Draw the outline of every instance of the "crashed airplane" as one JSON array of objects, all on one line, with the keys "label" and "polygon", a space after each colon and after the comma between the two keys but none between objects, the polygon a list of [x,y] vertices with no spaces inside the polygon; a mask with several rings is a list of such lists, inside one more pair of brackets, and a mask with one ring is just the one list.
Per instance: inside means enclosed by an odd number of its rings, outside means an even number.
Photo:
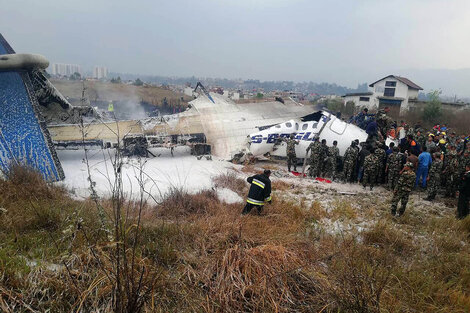
[{"label": "crashed airplane", "polygon": [[300,143],[296,148],[298,157],[303,159],[307,147],[314,138],[326,139],[329,144],[336,139],[342,156],[352,140],[366,141],[367,135],[363,130],[339,119],[327,111],[314,112],[313,106],[300,104],[291,99],[249,103],[236,103],[216,93],[208,93],[200,83],[195,87],[200,89],[199,96],[189,103],[189,108],[181,113],[140,120],[119,120],[103,118],[89,106],[72,106],[46,78],[44,70],[48,66],[48,62],[44,57],[36,55],[17,55],[0,34],[0,170],[7,174],[12,164],[26,165],[38,170],[47,181],[56,181],[65,178],[60,162],[56,154],[56,149],[80,149],[91,146],[99,149],[121,147],[131,155],[138,155],[146,157],[152,153],[147,149],[159,147],[173,148],[179,145],[190,145],[194,154],[212,154],[225,159],[230,159],[240,154],[285,156],[284,144],[278,140],[293,133]]},{"label": "crashed airplane", "polygon": [[0,174],[7,175],[12,165],[19,165],[31,167],[39,171],[47,181],[56,181],[64,178],[64,174],[45,123],[39,111],[40,102],[46,98],[53,98],[56,94],[52,92],[41,92],[41,84],[48,82],[42,73],[49,63],[45,58],[39,55],[27,54],[16,54],[0,33]]}]

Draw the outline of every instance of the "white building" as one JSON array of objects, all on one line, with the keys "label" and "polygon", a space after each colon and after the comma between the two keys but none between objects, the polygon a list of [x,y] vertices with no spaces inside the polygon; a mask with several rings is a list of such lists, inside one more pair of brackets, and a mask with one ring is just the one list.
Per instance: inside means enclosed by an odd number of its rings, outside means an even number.
[{"label": "white building", "polygon": [[346,105],[349,101],[354,103],[356,107],[366,108],[371,109],[376,107],[376,102],[373,98],[373,93],[371,92],[364,92],[360,93],[350,93],[343,96],[344,102]]},{"label": "white building", "polygon": [[108,74],[108,70],[107,67],[101,66],[95,66],[93,72],[93,78],[99,79],[106,78],[107,78]]},{"label": "white building", "polygon": [[372,89],[374,98],[377,102],[377,107],[384,106],[398,106],[401,112],[409,110],[409,100],[418,98],[419,90],[424,90],[422,88],[407,78],[393,75],[389,75],[369,85]]},{"label": "white building", "polygon": [[366,107],[370,109],[379,108],[387,106],[402,113],[409,109],[409,99],[417,99],[419,91],[424,89],[419,86],[407,78],[393,75],[389,75],[369,85],[372,91],[361,93],[347,94],[343,96],[345,104],[350,101],[354,102],[356,106],[362,107]]},{"label": "white building", "polygon": [[74,64],[53,63],[52,63],[50,67],[50,73],[51,75],[64,76],[69,76],[77,72],[81,75],[83,75],[83,73],[80,65]]}]

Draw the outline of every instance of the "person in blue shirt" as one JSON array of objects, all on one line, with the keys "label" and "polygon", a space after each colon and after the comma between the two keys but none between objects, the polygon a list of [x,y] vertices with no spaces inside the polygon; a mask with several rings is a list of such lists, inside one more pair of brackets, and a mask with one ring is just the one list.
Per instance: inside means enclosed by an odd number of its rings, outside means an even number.
[{"label": "person in blue shirt", "polygon": [[432,162],[432,158],[429,152],[427,152],[427,146],[422,146],[423,152],[419,155],[418,160],[418,166],[416,178],[415,187],[419,185],[420,178],[422,178],[422,187],[426,189],[426,183],[429,167],[430,167]]}]

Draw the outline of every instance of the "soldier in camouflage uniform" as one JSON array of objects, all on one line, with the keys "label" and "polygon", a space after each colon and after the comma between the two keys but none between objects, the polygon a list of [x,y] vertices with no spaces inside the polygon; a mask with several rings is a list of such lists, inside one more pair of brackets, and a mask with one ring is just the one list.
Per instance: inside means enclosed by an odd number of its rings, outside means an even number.
[{"label": "soldier in camouflage uniform", "polygon": [[374,152],[377,158],[377,183],[379,184],[383,183],[384,177],[384,166],[386,157],[386,153],[384,149],[380,148],[377,148]]},{"label": "soldier in camouflage uniform", "polygon": [[[426,138],[421,129],[418,129],[417,133],[416,134],[416,139],[415,137],[416,142],[420,145],[421,149],[426,145]],[[430,153],[433,151],[427,151]]]},{"label": "soldier in camouflage uniform", "polygon": [[403,154],[399,152],[399,148],[394,146],[392,154],[390,154],[388,159],[387,162],[388,182],[388,186],[390,190],[394,190],[395,187],[399,177],[400,172],[402,168],[402,166]]},{"label": "soldier in camouflage uniform", "polygon": [[337,141],[333,141],[333,146],[328,148],[328,155],[325,168],[325,177],[326,177],[334,179],[336,175],[337,160],[339,156],[339,150],[337,146]]},{"label": "soldier in camouflage uniform", "polygon": [[466,166],[469,165],[470,165],[469,160],[469,154],[468,150],[464,150],[458,157],[458,177],[459,183],[466,171]]},{"label": "soldier in camouflage uniform", "polygon": [[288,145],[286,146],[287,164],[288,170],[290,173],[291,169],[291,165],[294,165],[294,171],[297,171],[296,167],[297,165],[297,161],[295,149],[295,145],[299,145],[299,141],[298,141],[294,139],[295,135],[291,133],[290,138],[285,138],[281,139]]},{"label": "soldier in camouflage uniform", "polygon": [[364,172],[362,180],[363,185],[364,189],[365,189],[368,183],[370,184],[370,190],[372,190],[376,182],[377,173],[378,165],[378,161],[377,154],[371,151],[371,153],[365,157],[364,164]]},{"label": "soldier in camouflage uniform", "polygon": [[307,151],[307,156],[309,151],[311,151],[309,162],[310,167],[309,168],[308,175],[311,177],[315,177],[320,174],[318,173],[321,168],[320,169],[321,164],[320,159],[323,149],[321,144],[318,139],[315,139],[308,147],[306,151]]},{"label": "soldier in camouflage uniform", "polygon": [[455,148],[449,151],[446,156],[446,164],[443,173],[445,178],[446,184],[445,182],[446,189],[445,196],[454,198],[459,183],[458,170],[458,159]]},{"label": "soldier in camouflage uniform", "polygon": [[326,141],[324,138],[321,142],[321,152],[319,157],[320,161],[320,169],[319,167],[317,176],[321,176],[325,174],[327,161],[329,150],[328,145],[327,147]]},{"label": "soldier in camouflage uniform", "polygon": [[398,217],[399,216],[403,215],[405,211],[409,196],[414,186],[416,178],[416,175],[413,170],[413,165],[411,162],[407,162],[404,167],[400,174],[397,184],[394,190],[391,205],[391,212],[392,216],[395,216],[397,209],[398,204],[401,200],[401,207],[398,213]]},{"label": "soldier in camouflage uniform", "polygon": [[435,152],[434,154],[433,152],[433,160],[430,168],[428,177],[427,178],[428,181],[427,186],[427,190],[428,196],[424,199],[430,201],[434,200],[435,197],[440,186],[440,181],[443,164],[442,160],[441,159],[441,155],[439,152]]},{"label": "soldier in camouflage uniform", "polygon": [[357,145],[356,141],[353,141],[346,151],[343,158],[343,168],[344,178],[345,182],[350,182],[352,178],[355,171],[358,156],[358,152]]}]

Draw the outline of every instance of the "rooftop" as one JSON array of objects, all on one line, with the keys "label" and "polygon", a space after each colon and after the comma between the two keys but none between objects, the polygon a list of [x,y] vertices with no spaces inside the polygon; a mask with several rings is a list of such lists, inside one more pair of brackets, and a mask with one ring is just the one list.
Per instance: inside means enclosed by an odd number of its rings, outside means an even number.
[{"label": "rooftop", "polygon": [[372,87],[377,83],[388,78],[394,78],[400,81],[408,86],[413,89],[422,90],[423,90],[423,88],[413,82],[409,79],[404,77],[393,75],[389,75],[369,85],[369,87]]}]

